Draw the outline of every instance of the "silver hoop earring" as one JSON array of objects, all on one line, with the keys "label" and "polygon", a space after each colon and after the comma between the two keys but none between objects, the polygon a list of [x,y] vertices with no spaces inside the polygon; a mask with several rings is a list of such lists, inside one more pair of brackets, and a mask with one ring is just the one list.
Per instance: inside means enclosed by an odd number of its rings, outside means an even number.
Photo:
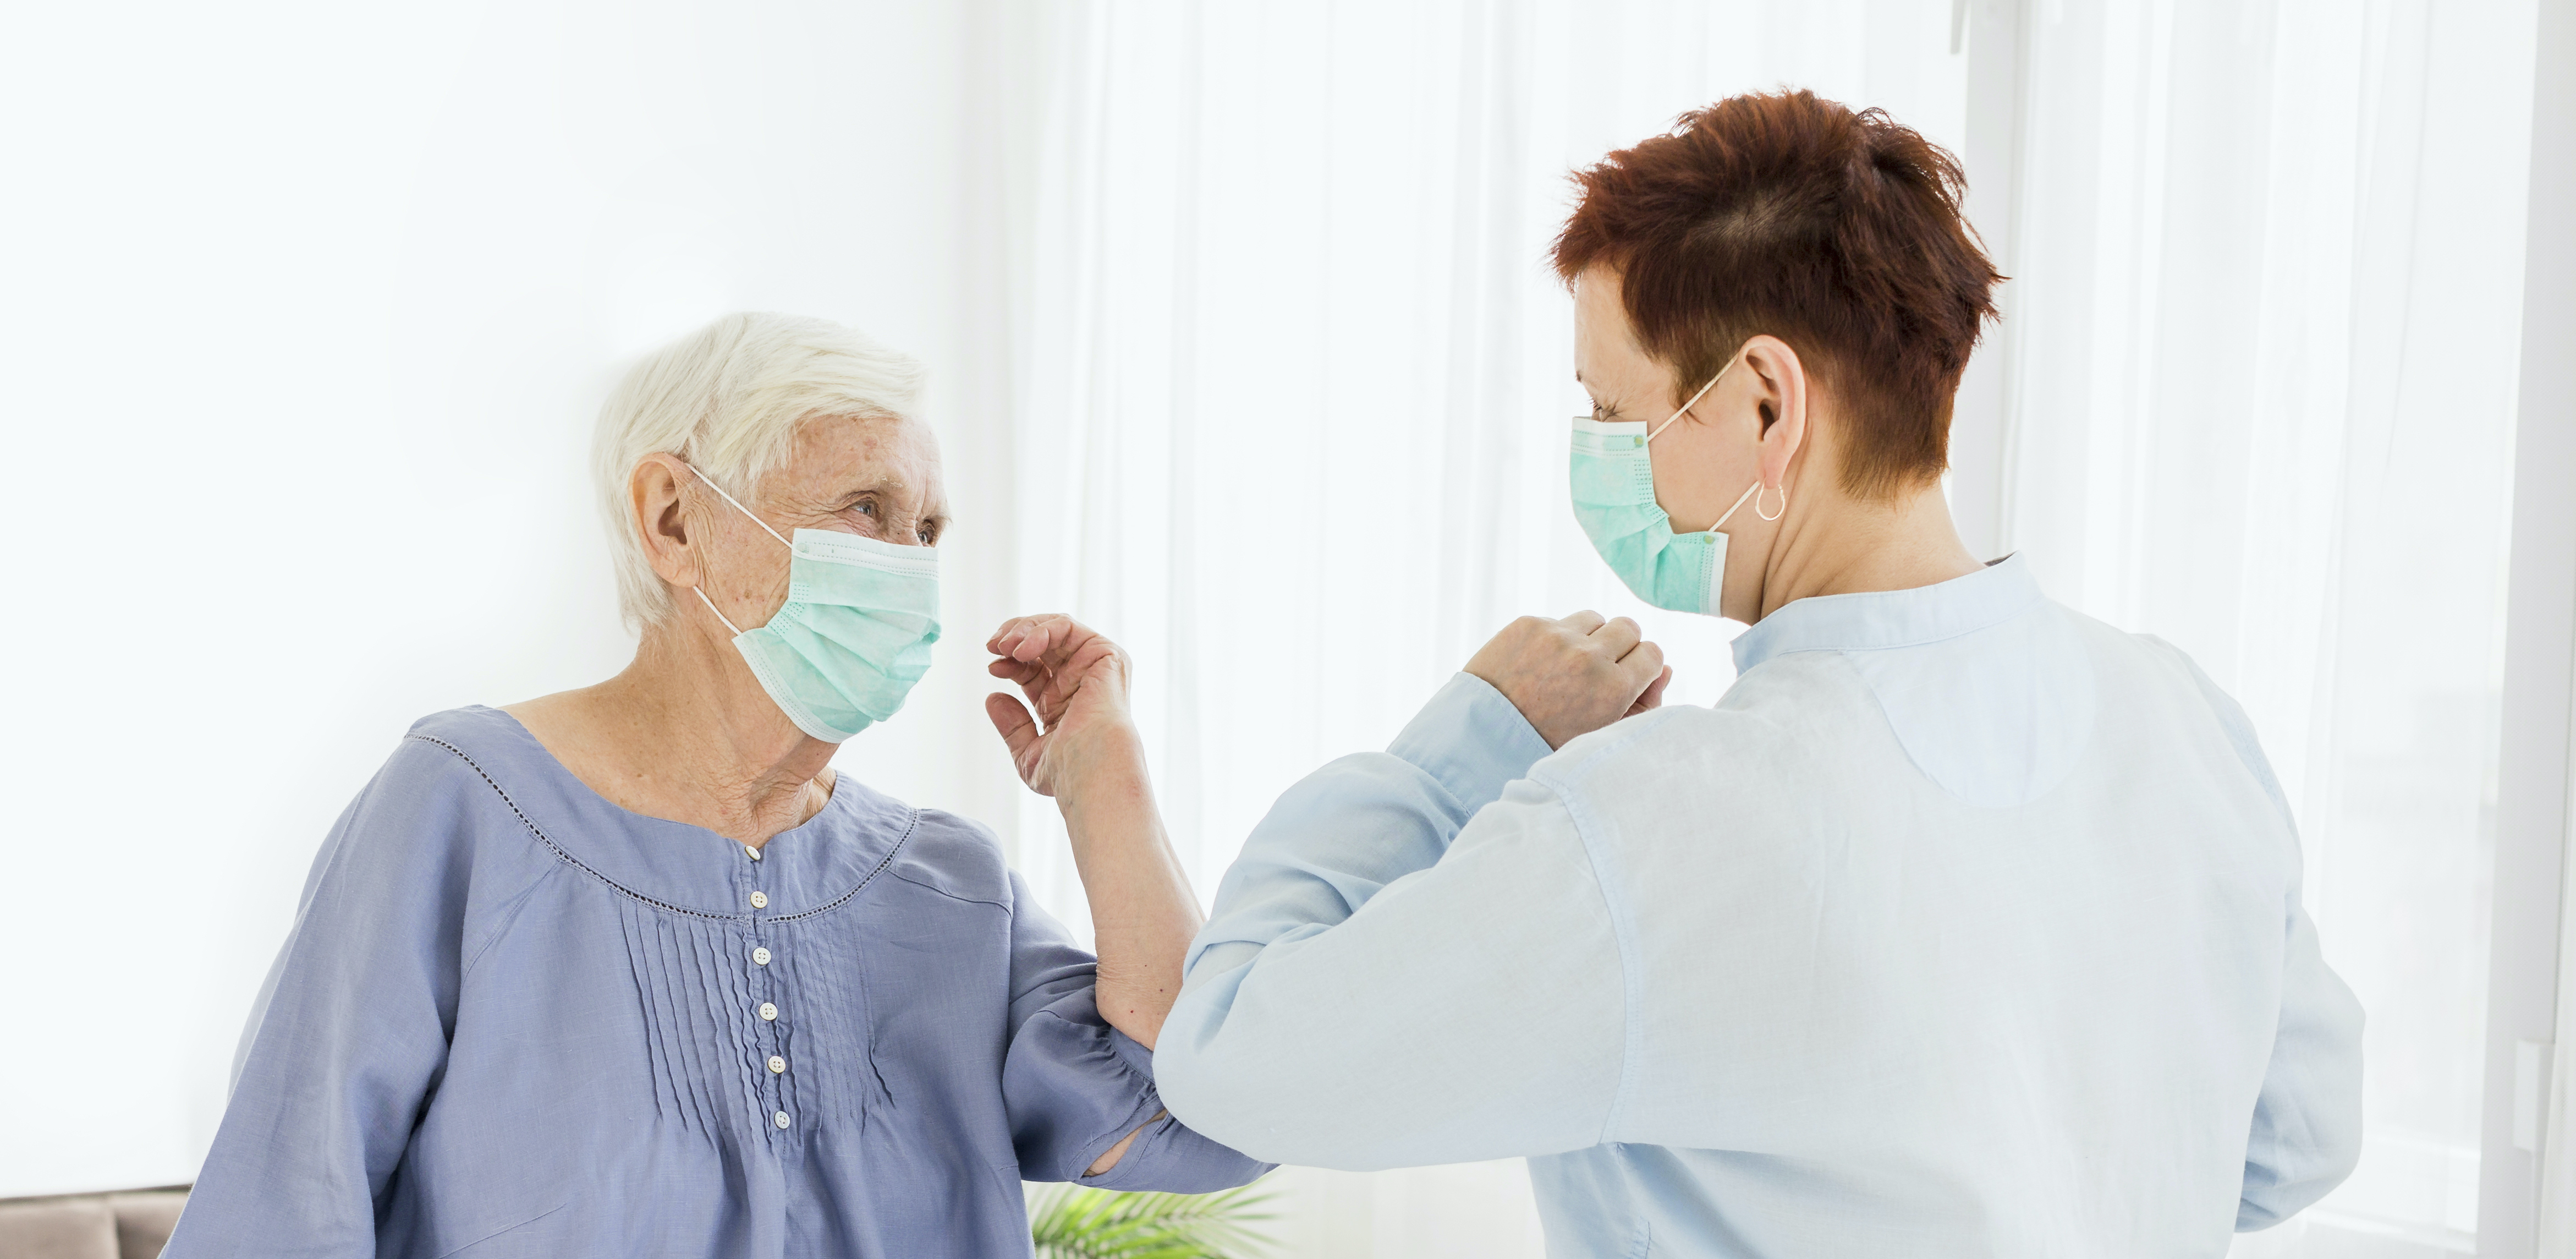
[{"label": "silver hoop earring", "polygon": [[1777,513],[1763,513],[1761,509],[1762,499],[1761,490],[1768,487],[1758,486],[1753,504],[1757,517],[1766,522],[1778,521],[1785,514],[1788,503],[1788,494],[1785,483],[1779,489],[1781,496],[1781,506]]}]

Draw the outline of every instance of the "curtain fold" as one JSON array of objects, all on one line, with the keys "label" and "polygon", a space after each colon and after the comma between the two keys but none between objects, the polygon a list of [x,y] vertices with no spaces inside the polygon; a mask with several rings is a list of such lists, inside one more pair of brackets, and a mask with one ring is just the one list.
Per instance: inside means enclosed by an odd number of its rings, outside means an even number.
[{"label": "curtain fold", "polygon": [[2241,1246],[2248,1253],[2342,1254],[2362,1234],[2434,1251],[2468,1249],[2476,1238],[2494,772],[2528,145],[2531,3],[2071,3],[2036,20],[2028,62],[2006,534],[2060,599],[2123,627],[2172,639],[2247,707],[2301,820],[2309,901],[2334,964],[2369,1009],[2366,1154],[2353,1180],[2297,1224]]}]

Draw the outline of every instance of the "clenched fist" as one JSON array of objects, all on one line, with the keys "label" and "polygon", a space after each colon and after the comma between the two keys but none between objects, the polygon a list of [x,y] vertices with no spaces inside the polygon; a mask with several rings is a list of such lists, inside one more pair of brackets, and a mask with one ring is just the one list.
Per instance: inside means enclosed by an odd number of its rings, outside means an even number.
[{"label": "clenched fist", "polygon": [[1511,701],[1551,748],[1628,716],[1658,707],[1672,674],[1656,644],[1644,641],[1638,624],[1624,617],[1608,620],[1589,610],[1558,620],[1524,616],[1508,626],[1476,653],[1464,670],[1490,684]]}]

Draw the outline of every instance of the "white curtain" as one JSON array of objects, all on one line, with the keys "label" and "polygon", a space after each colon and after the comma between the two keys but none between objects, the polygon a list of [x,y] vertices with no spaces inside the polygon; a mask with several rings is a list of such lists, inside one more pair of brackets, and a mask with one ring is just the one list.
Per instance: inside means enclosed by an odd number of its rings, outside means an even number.
[{"label": "white curtain", "polygon": [[[1012,441],[1020,605],[1073,610],[1131,646],[1166,814],[1203,897],[1278,791],[1329,756],[1381,746],[1428,692],[1509,617],[1587,607],[1638,617],[1677,662],[1676,702],[1708,702],[1732,680],[1719,625],[1639,608],[1591,555],[1564,503],[1565,418],[1574,412],[1568,305],[1543,256],[1566,208],[1565,172],[1726,94],[1788,83],[1892,114],[1964,150],[1966,68],[1948,0],[1827,4],[1374,2],[1287,6],[1089,3],[1017,9],[1036,40],[1031,181],[1019,191]],[[2334,962],[2370,1006],[2370,1143],[2360,1175],[2309,1219],[2245,1243],[2245,1253],[2342,1254],[2358,1235],[2423,1252],[2466,1247],[2475,1229],[2488,831],[2529,91],[2532,1],[2029,2],[2023,90],[2002,533],[2065,602],[2187,648],[2249,708],[2302,819],[2313,905]],[[1538,1254],[1524,1181],[1510,1164],[1357,1177],[1305,1172],[1286,1179],[1292,1254]],[[1019,816],[1018,859],[1045,900],[1079,923],[1083,907],[1051,808],[1032,801]]]},{"label": "white curtain", "polygon": [[2307,861],[2306,895],[2334,964],[2368,1009],[2365,1158],[2353,1179],[2300,1222],[2244,1246],[2251,1253],[2338,1254],[2356,1245],[2468,1250],[2477,1228],[2493,786],[2530,118],[2532,2],[2279,2],[2038,5],[2026,80],[2005,531],[2056,595],[2094,615],[2180,644],[2247,707],[2299,816]]}]

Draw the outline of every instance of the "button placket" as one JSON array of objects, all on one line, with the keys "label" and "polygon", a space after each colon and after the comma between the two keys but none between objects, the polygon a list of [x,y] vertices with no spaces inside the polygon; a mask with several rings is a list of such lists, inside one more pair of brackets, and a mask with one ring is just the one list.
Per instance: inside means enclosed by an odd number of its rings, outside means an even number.
[{"label": "button placket", "polygon": [[750,988],[760,1001],[755,1008],[766,1069],[760,1081],[773,1108],[772,1123],[781,1132],[792,1126],[785,1083],[784,1030],[779,1024],[778,983],[770,964],[775,959],[766,939],[766,926],[760,911],[767,909],[771,900],[762,886],[763,851],[745,844],[747,899],[750,909],[745,956],[751,967]]}]

